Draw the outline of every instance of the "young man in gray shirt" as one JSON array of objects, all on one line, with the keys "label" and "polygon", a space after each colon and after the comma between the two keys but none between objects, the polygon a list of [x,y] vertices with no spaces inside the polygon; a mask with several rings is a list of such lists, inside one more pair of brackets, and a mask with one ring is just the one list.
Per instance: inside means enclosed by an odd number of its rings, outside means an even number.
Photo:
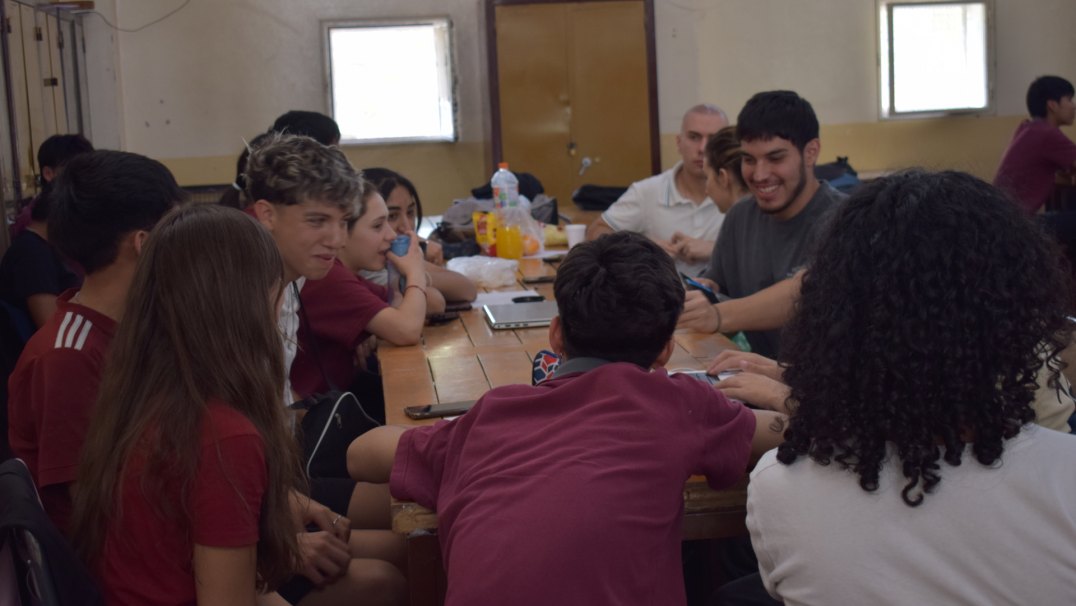
[{"label": "young man in gray shirt", "polygon": [[700,292],[689,292],[678,328],[692,328],[704,332],[744,332],[754,352],[775,359],[780,351],[780,330],[791,314],[811,243],[822,228],[828,215],[846,196],[816,179],[813,170],[820,152],[818,121],[810,104],[792,91],[772,91],[756,94],[745,106],[737,119],[737,133],[743,153],[742,173],[751,193],[750,198],[733,206],[722,225],[709,266],[700,281],[733,299],[712,306]]}]

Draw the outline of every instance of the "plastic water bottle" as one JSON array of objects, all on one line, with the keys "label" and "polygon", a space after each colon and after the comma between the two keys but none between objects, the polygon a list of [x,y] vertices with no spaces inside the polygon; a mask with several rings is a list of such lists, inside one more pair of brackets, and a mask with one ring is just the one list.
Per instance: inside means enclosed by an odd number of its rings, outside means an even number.
[{"label": "plastic water bottle", "polygon": [[519,204],[518,181],[514,174],[509,171],[507,163],[500,163],[499,168],[491,180],[491,185],[497,209],[497,223],[496,248],[498,257],[510,259],[518,259],[522,257],[523,248],[520,224],[518,217],[520,210]]}]

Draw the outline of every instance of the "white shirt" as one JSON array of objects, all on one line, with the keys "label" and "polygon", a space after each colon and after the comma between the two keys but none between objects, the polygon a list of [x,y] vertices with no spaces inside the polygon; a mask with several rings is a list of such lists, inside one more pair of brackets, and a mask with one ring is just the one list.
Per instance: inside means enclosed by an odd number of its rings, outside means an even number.
[{"label": "white shirt", "polygon": [[[624,194],[602,214],[603,220],[616,231],[633,231],[641,233],[649,238],[670,241],[675,232],[680,232],[693,238],[715,242],[725,216],[708,196],[700,205],[681,195],[675,184],[675,176],[682,166],[682,160],[665,172],[632,184]],[[694,264],[679,260],[674,260],[678,270],[692,277],[698,276],[710,262],[706,259]]]},{"label": "white shirt", "polygon": [[858,476],[834,463],[824,467],[802,456],[789,467],[776,461],[776,449],[765,454],[752,473],[748,489],[747,522],[766,590],[789,606],[810,605],[1048,605],[1076,605],[1076,437],[1029,424],[1013,439],[1006,442],[1000,463],[988,468],[977,462],[968,447],[957,468],[939,460],[941,481],[917,508],[906,506],[899,495],[906,483],[891,443],[889,461],[882,468],[877,492],[867,493],[858,484]]},{"label": "white shirt", "polygon": [[301,277],[286,287],[278,321],[278,325],[283,341],[285,360],[285,376],[284,401],[285,405],[290,405],[294,399],[291,388],[290,375],[290,370],[296,356],[298,348],[299,311],[300,301],[295,293],[296,289],[301,290],[307,278]]}]

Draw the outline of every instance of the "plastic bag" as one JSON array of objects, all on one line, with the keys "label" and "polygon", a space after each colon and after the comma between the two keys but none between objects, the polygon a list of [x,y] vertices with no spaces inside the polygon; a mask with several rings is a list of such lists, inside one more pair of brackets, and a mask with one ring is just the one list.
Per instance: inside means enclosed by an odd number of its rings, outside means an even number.
[{"label": "plastic bag", "polygon": [[448,260],[446,265],[447,269],[463,275],[483,288],[493,288],[511,285],[516,283],[516,271],[519,266],[519,261],[500,258],[479,256],[459,257]]},{"label": "plastic bag", "polygon": [[523,248],[523,256],[533,256],[544,252],[545,237],[542,224],[531,216],[531,203],[526,197],[521,195],[519,201],[519,212],[515,213],[516,223],[520,226]]}]

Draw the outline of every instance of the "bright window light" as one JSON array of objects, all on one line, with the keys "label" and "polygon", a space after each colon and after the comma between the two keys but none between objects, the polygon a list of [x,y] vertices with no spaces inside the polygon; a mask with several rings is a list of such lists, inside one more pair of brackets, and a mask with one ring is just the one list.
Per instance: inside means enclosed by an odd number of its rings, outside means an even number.
[{"label": "bright window light", "polygon": [[988,6],[985,2],[905,3],[879,2],[881,77],[881,107],[883,116],[892,117],[904,114],[929,114],[964,113],[989,110],[991,69],[988,27]]},{"label": "bright window light", "polygon": [[417,141],[453,141],[456,137],[453,86],[449,41],[450,22],[446,19],[431,19],[418,22],[332,22],[323,24],[326,35],[329,90],[332,115],[341,128],[341,144]]}]

